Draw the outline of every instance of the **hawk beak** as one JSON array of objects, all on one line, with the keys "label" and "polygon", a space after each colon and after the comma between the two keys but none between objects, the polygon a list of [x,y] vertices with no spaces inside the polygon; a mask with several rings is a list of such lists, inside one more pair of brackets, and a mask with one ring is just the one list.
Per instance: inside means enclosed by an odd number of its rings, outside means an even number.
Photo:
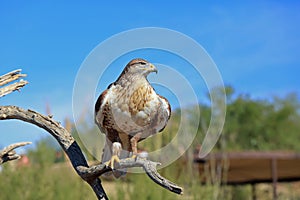
[{"label": "hawk beak", "polygon": [[152,64],[150,62],[149,67],[149,71],[151,72],[155,72],[157,75],[158,71],[157,68]]}]

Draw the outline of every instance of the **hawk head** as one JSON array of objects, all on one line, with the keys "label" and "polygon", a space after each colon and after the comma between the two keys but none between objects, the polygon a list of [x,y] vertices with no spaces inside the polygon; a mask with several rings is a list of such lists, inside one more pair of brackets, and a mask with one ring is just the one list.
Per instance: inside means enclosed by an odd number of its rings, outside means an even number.
[{"label": "hawk head", "polygon": [[134,75],[142,75],[146,77],[149,73],[154,72],[158,73],[157,72],[157,70],[155,66],[147,61],[143,59],[139,58],[138,58],[130,61],[126,66],[122,74],[124,73]]}]

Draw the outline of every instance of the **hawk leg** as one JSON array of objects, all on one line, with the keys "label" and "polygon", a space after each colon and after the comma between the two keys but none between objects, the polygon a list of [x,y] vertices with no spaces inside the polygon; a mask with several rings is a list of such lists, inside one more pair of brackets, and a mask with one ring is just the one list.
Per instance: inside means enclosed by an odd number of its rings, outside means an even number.
[{"label": "hawk leg", "polygon": [[137,144],[141,137],[142,133],[138,133],[134,135],[130,140],[132,151],[133,153],[132,158],[136,158],[137,154]]},{"label": "hawk leg", "polygon": [[112,146],[112,150],[113,154],[110,160],[104,163],[105,165],[111,167],[109,168],[114,169],[114,163],[116,162],[120,162],[119,155],[120,157],[120,153],[122,149],[121,143],[117,142],[114,142]]}]

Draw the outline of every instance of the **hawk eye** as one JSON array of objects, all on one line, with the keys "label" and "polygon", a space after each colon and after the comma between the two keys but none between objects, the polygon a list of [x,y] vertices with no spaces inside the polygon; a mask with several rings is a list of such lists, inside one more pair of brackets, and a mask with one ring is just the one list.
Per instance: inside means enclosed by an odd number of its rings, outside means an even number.
[{"label": "hawk eye", "polygon": [[139,62],[139,64],[143,65],[147,65],[146,64],[145,62]]}]

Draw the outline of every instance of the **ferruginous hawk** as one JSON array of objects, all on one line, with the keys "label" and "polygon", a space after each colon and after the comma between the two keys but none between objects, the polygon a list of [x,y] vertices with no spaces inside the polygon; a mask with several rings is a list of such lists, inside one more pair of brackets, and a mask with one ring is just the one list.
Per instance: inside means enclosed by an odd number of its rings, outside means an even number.
[{"label": "ferruginous hawk", "polygon": [[[171,113],[170,105],[167,99],[157,94],[154,89],[150,84],[147,79],[148,74],[152,72],[158,72],[154,65],[143,59],[134,59],[128,63],[121,74],[115,82],[109,85],[107,89],[99,96],[95,106],[95,121],[102,133],[106,134],[106,142],[103,151],[102,162],[114,169],[114,162],[119,162],[119,158],[127,158],[131,155],[136,158],[137,152],[137,143],[142,140],[159,132],[164,129],[170,117]],[[114,176],[119,176],[115,172]]]}]

